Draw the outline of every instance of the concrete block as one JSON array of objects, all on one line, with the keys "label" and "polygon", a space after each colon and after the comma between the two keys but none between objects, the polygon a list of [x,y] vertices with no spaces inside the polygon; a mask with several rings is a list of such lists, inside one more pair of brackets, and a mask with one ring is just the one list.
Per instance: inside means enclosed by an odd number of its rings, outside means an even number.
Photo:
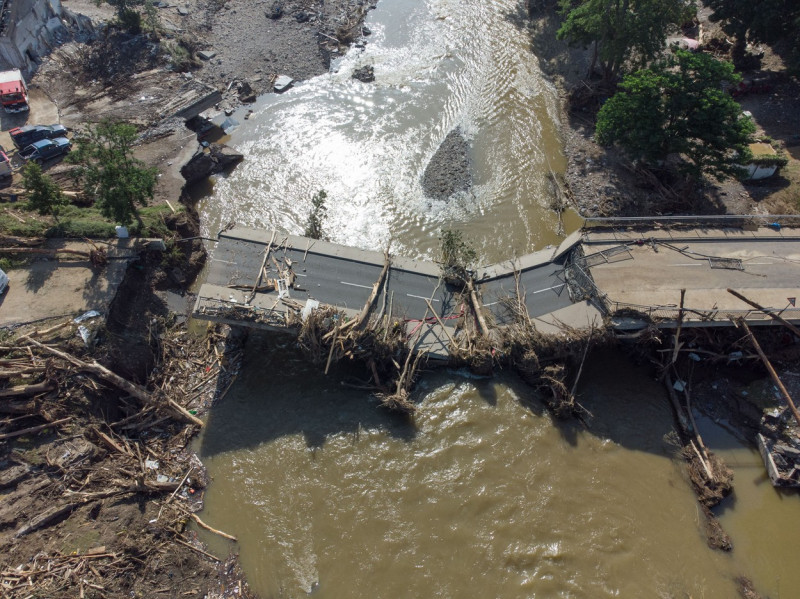
[{"label": "concrete block", "polygon": [[216,57],[217,53],[213,51],[206,51],[204,50],[197,53],[198,57],[204,60],[208,61]]},{"label": "concrete block", "polygon": [[284,75],[280,75],[276,80],[274,84],[274,91],[277,93],[282,93],[287,90],[291,88],[294,81],[291,77]]}]

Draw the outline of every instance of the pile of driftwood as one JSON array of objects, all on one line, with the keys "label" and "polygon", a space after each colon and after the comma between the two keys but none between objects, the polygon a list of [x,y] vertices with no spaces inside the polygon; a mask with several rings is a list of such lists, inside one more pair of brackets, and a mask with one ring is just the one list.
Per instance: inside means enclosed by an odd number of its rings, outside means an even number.
[{"label": "pile of driftwood", "polygon": [[[56,596],[91,597],[116,595],[141,580],[166,557],[186,551],[210,563],[213,571],[224,561],[205,550],[185,528],[190,521],[228,539],[232,537],[207,525],[194,512],[201,508],[205,476],[202,466],[186,448],[193,434],[203,423],[195,413],[226,392],[235,378],[242,353],[227,335],[212,327],[204,338],[191,337],[183,327],[166,327],[162,321],[151,332],[156,352],[156,368],[144,385],[122,377],[96,359],[76,334],[76,323],[69,321],[42,330],[30,331],[6,340],[0,350],[0,408],[0,487],[5,495],[0,511],[0,528],[12,531],[0,545],[0,594],[4,597]],[[69,543],[47,541],[50,528],[75,518],[82,530],[91,531],[98,513],[112,511],[132,500],[148,506],[141,525],[99,545],[64,553],[48,548]]]},{"label": "pile of driftwood", "polygon": [[576,401],[575,395],[585,360],[591,348],[614,342],[614,337],[605,325],[580,330],[562,324],[558,333],[546,334],[538,330],[527,311],[524,292],[517,286],[517,292],[504,300],[506,310],[511,318],[511,323],[497,330],[500,340],[498,345],[502,350],[501,356],[520,376],[526,383],[541,391],[544,402],[557,418],[584,417],[590,413]]},{"label": "pile of driftwood", "polygon": [[349,317],[344,311],[328,306],[324,306],[314,310],[301,319],[299,306],[294,309],[300,326],[298,337],[299,345],[314,363],[325,364],[326,375],[332,363],[344,359],[361,361],[368,367],[372,382],[368,386],[388,409],[413,414],[415,407],[408,397],[420,361],[424,356],[424,352],[414,352],[407,342],[403,320],[392,316],[384,294],[384,300],[378,309],[377,301],[389,270],[389,257],[387,252],[382,272],[362,310],[358,313]]}]

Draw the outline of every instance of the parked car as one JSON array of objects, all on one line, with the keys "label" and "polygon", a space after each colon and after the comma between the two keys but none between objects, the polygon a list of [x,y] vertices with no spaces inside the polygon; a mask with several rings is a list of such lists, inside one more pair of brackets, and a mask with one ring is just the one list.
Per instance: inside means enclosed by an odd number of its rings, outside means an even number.
[{"label": "parked car", "polygon": [[57,124],[52,125],[29,125],[15,128],[10,130],[10,135],[13,142],[18,149],[22,149],[37,141],[44,139],[53,139],[66,136],[68,130],[63,125]]},{"label": "parked car", "polygon": [[65,137],[59,137],[53,140],[47,139],[38,141],[31,144],[24,149],[20,151],[20,155],[26,160],[30,160],[41,163],[65,154],[71,150],[71,141]]}]

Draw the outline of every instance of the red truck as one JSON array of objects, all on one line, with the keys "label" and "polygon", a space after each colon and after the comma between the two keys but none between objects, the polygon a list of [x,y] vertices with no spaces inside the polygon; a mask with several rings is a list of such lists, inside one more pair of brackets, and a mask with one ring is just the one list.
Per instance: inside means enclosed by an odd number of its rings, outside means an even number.
[{"label": "red truck", "polygon": [[0,102],[7,113],[14,113],[29,111],[28,98],[28,90],[19,68],[11,70],[0,72]]}]

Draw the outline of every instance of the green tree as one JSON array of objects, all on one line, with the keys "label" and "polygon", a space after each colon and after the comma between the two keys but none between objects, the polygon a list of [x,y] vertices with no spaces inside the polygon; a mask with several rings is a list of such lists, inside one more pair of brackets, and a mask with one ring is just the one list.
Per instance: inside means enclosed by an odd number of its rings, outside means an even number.
[{"label": "green tree", "polygon": [[560,10],[565,19],[557,33],[558,39],[567,39],[571,44],[585,47],[594,44],[594,52],[590,69],[591,74],[599,60],[605,80],[615,79],[629,60],[633,60],[642,68],[663,50],[669,28],[690,18],[695,9],[693,3],[682,0],[560,0]]},{"label": "green tree", "polygon": [[308,218],[304,234],[307,237],[314,239],[323,239],[324,234],[323,225],[327,215],[327,208],[325,204],[327,194],[324,190],[320,190],[312,199],[312,210]]},{"label": "green tree", "polygon": [[133,33],[139,33],[141,29],[141,16],[134,7],[142,5],[145,0],[95,0],[95,4],[99,6],[104,2],[112,6],[116,9],[118,21],[124,28]]},{"label": "green tree", "polygon": [[453,282],[458,281],[465,284],[470,276],[469,270],[474,267],[477,258],[477,254],[473,247],[464,239],[461,231],[445,229],[441,233],[439,238],[441,254],[442,275],[444,279]]},{"label": "green tree", "polygon": [[149,167],[133,156],[133,143],[138,135],[134,125],[106,120],[98,124],[86,127],[75,139],[75,148],[67,157],[68,161],[77,165],[73,172],[74,178],[81,183],[87,196],[93,198],[103,216],[122,225],[128,225],[135,219],[142,223],[136,206],[145,206],[153,197],[157,180],[157,169]]},{"label": "green tree", "polygon": [[800,3],[795,0],[706,0],[706,4],[715,11],[708,18],[715,22],[724,22],[723,28],[728,34],[734,35],[743,42],[747,39],[769,43],[773,43],[792,33],[797,34],[800,15]]},{"label": "green tree", "polygon": [[47,174],[43,173],[40,165],[34,161],[29,161],[22,170],[23,185],[28,193],[28,206],[43,215],[52,214],[57,220],[61,207],[65,206],[68,202],[58,185]]},{"label": "green tree", "polygon": [[603,144],[618,143],[632,159],[653,163],[665,160],[668,156],[676,154],[683,158],[680,168],[689,177],[698,178],[705,172],[721,178],[743,174],[737,163],[745,163],[751,155],[748,146],[755,128],[751,118],[742,116],[740,105],[722,89],[722,82],[737,83],[740,79],[730,63],[717,60],[708,55],[677,51],[675,56],[625,77],[619,87],[619,91],[604,104],[597,116],[596,139]]}]

